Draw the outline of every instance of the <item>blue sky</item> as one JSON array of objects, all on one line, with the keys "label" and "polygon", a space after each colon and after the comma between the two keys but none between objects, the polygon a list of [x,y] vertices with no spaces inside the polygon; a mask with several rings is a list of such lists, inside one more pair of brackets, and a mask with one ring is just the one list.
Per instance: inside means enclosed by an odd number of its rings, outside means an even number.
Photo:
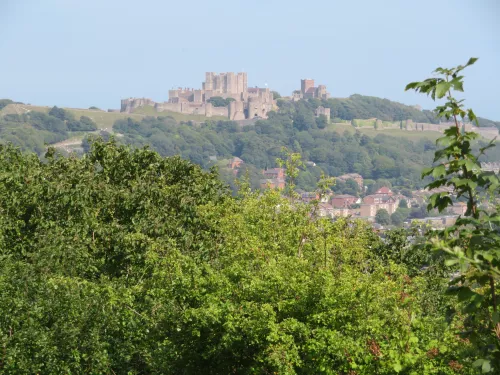
[{"label": "blue sky", "polygon": [[479,61],[466,72],[466,102],[481,116],[500,121],[499,76],[500,58],[500,2],[495,0],[338,1],[256,0],[251,1],[89,0],[0,0],[0,98],[9,98],[33,104],[79,107],[119,108],[120,98],[145,96],[161,102],[168,99],[168,89],[174,86],[200,87],[206,71],[247,71],[250,86],[266,85],[286,96],[299,87],[301,78],[310,77],[327,86],[333,97],[345,97],[355,93],[382,97],[409,104],[420,104],[425,108],[434,108],[433,103],[425,97],[404,91],[405,83],[425,78],[438,66],[451,66],[466,62],[470,56],[480,57]]}]

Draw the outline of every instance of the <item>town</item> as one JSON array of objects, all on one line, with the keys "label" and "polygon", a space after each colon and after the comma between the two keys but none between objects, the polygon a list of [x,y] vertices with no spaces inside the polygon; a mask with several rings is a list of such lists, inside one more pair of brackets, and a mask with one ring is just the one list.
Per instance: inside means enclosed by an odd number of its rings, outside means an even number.
[{"label": "town", "polygon": [[[356,196],[345,194],[335,194],[330,190],[322,197],[318,191],[308,192],[297,189],[298,201],[305,203],[317,202],[316,214],[320,217],[327,217],[333,220],[340,217],[365,220],[371,223],[376,230],[384,231],[389,223],[381,223],[377,221],[377,214],[381,211],[386,212],[389,216],[395,214],[399,208],[408,209],[415,207],[426,207],[430,196],[435,193],[444,192],[454,196],[452,188],[424,189],[409,192],[405,191],[406,195],[394,191],[384,185],[371,194],[363,194]],[[441,229],[453,225],[459,216],[465,214],[467,209],[466,203],[459,201],[450,206],[445,212],[440,214],[436,211],[431,211],[432,216],[427,216],[416,218],[412,218],[402,223],[404,227],[409,227],[413,224],[423,224],[435,229]],[[282,168],[270,168],[262,171],[261,189],[272,189],[283,190],[286,185],[286,170]],[[362,175],[355,173],[336,176],[335,180],[343,182],[352,181],[357,184],[362,192],[367,192]],[[235,176],[244,166],[244,160],[234,156],[226,166],[234,171]],[[500,163],[485,163],[484,171],[491,171],[497,174],[500,169]]]}]

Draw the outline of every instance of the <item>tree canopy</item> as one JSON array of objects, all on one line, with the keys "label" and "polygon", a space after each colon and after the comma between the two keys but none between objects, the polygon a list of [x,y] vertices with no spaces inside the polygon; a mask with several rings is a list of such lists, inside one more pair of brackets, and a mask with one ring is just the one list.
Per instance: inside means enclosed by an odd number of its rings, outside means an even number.
[{"label": "tree canopy", "polygon": [[[148,148],[134,149],[111,142],[96,141],[84,157],[60,157],[50,149],[43,163],[36,155],[23,153],[11,146],[0,146],[0,342],[1,347],[0,368],[4,374],[41,373],[219,374],[224,373],[336,374],[356,371],[365,374],[424,373],[454,373],[449,363],[460,358],[460,366],[467,365],[472,345],[457,339],[452,326],[462,324],[459,315],[448,326],[443,311],[452,307],[449,298],[433,299],[425,275],[417,272],[410,277],[404,261],[396,263],[384,254],[392,254],[365,222],[341,219],[336,222],[310,216],[311,206],[292,204],[277,192],[253,193],[243,186],[241,195],[233,199],[214,171],[204,172],[200,167],[178,157],[163,157]],[[433,283],[434,289],[439,291],[443,283]]]}]

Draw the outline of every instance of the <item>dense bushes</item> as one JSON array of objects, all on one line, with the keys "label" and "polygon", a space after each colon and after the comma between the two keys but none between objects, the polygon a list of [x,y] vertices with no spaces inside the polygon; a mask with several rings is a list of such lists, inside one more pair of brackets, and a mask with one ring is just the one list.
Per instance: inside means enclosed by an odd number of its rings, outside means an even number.
[{"label": "dense bushes", "polygon": [[[310,207],[293,205],[273,191],[231,198],[214,173],[204,173],[199,167],[175,157],[166,159],[147,149],[134,150],[111,143],[97,142],[83,158],[59,158],[49,152],[47,163],[7,146],[0,149],[0,319],[1,372],[6,374],[37,373],[223,374],[227,373],[332,374],[454,373],[450,363],[455,360],[469,374],[471,344],[456,338],[454,327],[462,322],[456,316],[449,327],[442,312],[453,307],[446,298],[433,300],[426,274],[418,271],[409,277],[405,262],[395,262],[371,229],[361,222],[314,220],[309,217]],[[433,290],[440,290],[443,280],[432,280]]]}]

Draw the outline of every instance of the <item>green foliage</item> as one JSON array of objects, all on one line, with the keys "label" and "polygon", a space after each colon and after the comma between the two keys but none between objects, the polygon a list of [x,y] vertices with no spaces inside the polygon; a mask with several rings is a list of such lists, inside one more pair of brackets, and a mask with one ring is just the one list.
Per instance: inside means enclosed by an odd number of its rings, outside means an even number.
[{"label": "green foliage", "polygon": [[79,121],[74,120],[68,121],[67,126],[69,131],[84,131],[86,132],[90,131],[94,131],[98,129],[97,126],[94,121],[90,118],[86,116],[81,116]]},{"label": "green foliage", "polygon": [[[56,156],[50,149],[44,163],[33,154],[24,154],[11,146],[0,147],[0,372],[7,374],[59,374],[63,373],[112,374],[222,374],[233,373],[260,374],[338,374],[342,373],[383,374],[403,373],[454,374],[449,362],[456,361],[469,374],[472,343],[459,341],[440,312],[450,298],[431,304],[427,280],[419,274],[409,278],[404,262],[397,263],[376,253],[382,242],[365,222],[321,219],[310,216],[310,207],[292,203],[275,192],[253,193],[246,187],[236,199],[231,197],[214,172],[204,173],[200,167],[176,157],[164,158],[149,149],[133,149],[110,142],[97,141],[82,158]],[[464,323],[458,315],[452,319],[452,328]]]},{"label": "green foliage", "polygon": [[387,210],[385,209],[379,209],[376,214],[375,219],[376,223],[386,226],[391,224],[391,218]]},{"label": "green foliage", "polygon": [[12,104],[15,102],[10,99],[0,99],[0,110],[1,110],[5,107],[10,104]]},{"label": "green foliage", "polygon": [[40,112],[32,111],[26,114],[7,114],[0,118],[0,143],[4,144],[11,143],[27,151],[35,152],[40,155],[44,153],[46,148],[45,144],[50,144],[62,141],[68,138],[68,128],[65,122],[53,116]]},{"label": "green foliage", "polygon": [[344,120],[365,119],[377,118],[383,121],[404,121],[411,118],[414,122],[429,123],[438,123],[434,114],[430,111],[421,111],[413,107],[385,99],[355,94],[347,98],[333,98],[323,101],[322,104],[325,107],[330,108],[332,117]]},{"label": "green foliage", "polygon": [[316,125],[318,129],[325,129],[328,123],[328,120],[326,116],[324,115],[319,115],[316,119]]},{"label": "green foliage", "polygon": [[409,208],[408,205],[408,203],[406,199],[401,199],[399,202],[399,208],[401,208],[405,209]]},{"label": "green foliage", "polygon": [[294,153],[285,148],[282,148],[283,159],[277,157],[276,163],[280,168],[284,168],[286,172],[286,181],[285,194],[293,199],[298,198],[297,194],[295,190],[296,186],[296,181],[299,174],[300,168],[304,167],[301,157],[300,153]]},{"label": "green foliage", "polygon": [[211,103],[214,107],[224,107],[228,106],[231,101],[234,101],[234,99],[229,97],[225,99],[219,96],[214,96],[207,100],[207,102]]},{"label": "green foliage", "polygon": [[70,121],[74,120],[74,116],[69,112],[63,109],[64,108],[59,108],[56,106],[54,106],[49,112],[48,114],[51,116],[55,117],[63,121]]},{"label": "green foliage", "polygon": [[[451,187],[456,198],[465,197],[467,204],[467,211],[464,216],[459,218],[454,226],[429,236],[429,246],[447,255],[447,265],[456,267],[457,275],[451,283],[449,293],[456,295],[463,306],[463,311],[468,317],[463,333],[483,354],[472,365],[481,369],[483,373],[498,373],[500,369],[500,322],[496,296],[500,273],[500,218],[498,206],[490,204],[480,205],[491,198],[497,200],[500,187],[499,177],[492,172],[482,172],[480,157],[489,149],[495,146],[494,141],[480,148],[479,153],[474,153],[472,144],[479,134],[472,132],[462,132],[459,120],[478,122],[473,110],[464,108],[463,101],[455,98],[452,92],[464,92],[462,70],[476,62],[477,58],[471,58],[467,63],[450,69],[437,68],[435,72],[437,76],[423,81],[410,83],[406,88],[429,95],[433,100],[445,98],[445,103],[436,107],[437,116],[454,120],[455,125],[446,130],[444,136],[436,142],[440,148],[436,151],[433,166],[423,171],[423,176],[432,176],[434,181],[428,185],[429,189],[444,186]],[[442,211],[453,203],[452,197],[444,192],[431,195],[428,208]]]},{"label": "green foliage", "polygon": [[[247,164],[259,169],[276,166],[275,161],[282,147],[301,154],[304,160],[315,162],[319,170],[311,169],[301,172],[297,180],[297,187],[306,190],[313,189],[322,171],[330,176],[338,176],[347,173],[360,173],[365,179],[386,180],[392,185],[406,186],[410,188],[419,188],[426,184],[419,179],[422,166],[432,163],[433,145],[429,140],[413,141],[380,134],[373,138],[360,133],[340,132],[327,129],[318,129],[314,112],[307,102],[302,101],[295,103],[288,103],[277,112],[271,112],[268,119],[256,121],[256,125],[241,127],[236,123],[229,121],[211,121],[196,127],[185,123],[179,123],[170,117],[145,118],[140,121],[130,119],[118,120],[114,126],[114,131],[123,135],[119,140],[124,143],[139,147],[149,144],[163,156],[180,155],[206,168],[210,156],[215,155],[220,159],[228,159],[234,156],[240,157]],[[491,155],[492,161],[498,156]]]},{"label": "green foliage", "polygon": [[395,212],[390,215],[390,221],[393,225],[398,226],[402,226],[405,220],[408,216],[406,214],[406,217],[404,213],[405,212],[396,210]]}]

